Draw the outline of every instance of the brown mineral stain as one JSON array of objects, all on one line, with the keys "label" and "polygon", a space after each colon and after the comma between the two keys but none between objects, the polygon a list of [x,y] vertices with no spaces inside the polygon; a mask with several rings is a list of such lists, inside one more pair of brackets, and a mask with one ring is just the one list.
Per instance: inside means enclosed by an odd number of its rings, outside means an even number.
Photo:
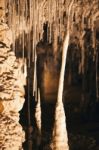
[{"label": "brown mineral stain", "polygon": [[0,102],[0,113],[2,113],[4,109],[4,107],[1,101]]}]

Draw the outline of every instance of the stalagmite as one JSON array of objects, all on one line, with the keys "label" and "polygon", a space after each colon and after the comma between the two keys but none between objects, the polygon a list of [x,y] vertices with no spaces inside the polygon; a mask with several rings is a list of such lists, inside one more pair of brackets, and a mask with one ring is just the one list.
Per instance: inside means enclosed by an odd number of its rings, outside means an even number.
[{"label": "stalagmite", "polygon": [[60,75],[59,85],[58,94],[56,106],[55,115],[55,120],[53,132],[52,146],[51,144],[52,150],[68,150],[69,148],[68,144],[68,140],[66,128],[66,122],[64,108],[62,100],[63,89],[64,79],[65,69],[66,59],[67,53],[69,42],[69,38],[70,34],[69,36],[70,32],[69,34],[70,30],[69,32],[70,28],[70,14],[72,6],[74,1],[73,0],[70,4],[68,11],[67,29],[67,35],[66,35],[63,47],[62,61],[62,65]]},{"label": "stalagmite", "polygon": [[40,100],[41,102],[40,97],[40,90],[38,88],[38,98],[36,107],[35,111],[35,115],[37,126],[37,127],[41,133],[41,107]]},{"label": "stalagmite", "polygon": [[37,144],[38,147],[41,143],[41,109],[40,96],[40,91],[38,88],[38,98],[35,110],[35,116],[37,128],[37,134],[36,132],[37,136],[36,134]]}]

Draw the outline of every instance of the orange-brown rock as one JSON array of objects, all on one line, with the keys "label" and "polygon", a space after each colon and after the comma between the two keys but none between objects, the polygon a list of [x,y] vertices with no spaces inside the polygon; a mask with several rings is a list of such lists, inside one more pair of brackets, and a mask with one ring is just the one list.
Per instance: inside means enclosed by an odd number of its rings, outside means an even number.
[{"label": "orange-brown rock", "polygon": [[4,107],[1,101],[0,102],[0,114],[3,112],[4,108]]}]

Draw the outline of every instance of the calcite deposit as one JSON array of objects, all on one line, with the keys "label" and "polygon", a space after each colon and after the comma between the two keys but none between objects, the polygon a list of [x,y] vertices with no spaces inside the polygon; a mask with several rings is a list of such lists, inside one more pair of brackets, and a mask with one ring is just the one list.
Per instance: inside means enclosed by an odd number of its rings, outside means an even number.
[{"label": "calcite deposit", "polygon": [[[0,25],[0,150],[21,150],[22,148],[22,143],[23,143],[25,139],[25,135],[23,130],[20,124],[19,123],[19,111],[22,109],[24,101],[24,87],[25,79],[22,73],[22,69],[21,65],[20,60],[16,59],[14,52],[11,48],[12,40],[12,32],[4,21],[0,21],[1,22]],[[0,10],[0,15],[3,16],[2,13],[3,12],[4,14],[4,7],[2,6]],[[2,18],[2,17],[0,18],[1,20]],[[0,5],[2,4],[1,2]]]},{"label": "calcite deposit", "polygon": [[12,114],[7,115],[3,114],[0,114],[0,149],[3,150],[22,150],[22,143],[24,140],[24,133],[22,132],[22,128],[20,124],[18,123],[19,122],[14,120],[16,119],[12,117],[11,119],[10,116]]}]

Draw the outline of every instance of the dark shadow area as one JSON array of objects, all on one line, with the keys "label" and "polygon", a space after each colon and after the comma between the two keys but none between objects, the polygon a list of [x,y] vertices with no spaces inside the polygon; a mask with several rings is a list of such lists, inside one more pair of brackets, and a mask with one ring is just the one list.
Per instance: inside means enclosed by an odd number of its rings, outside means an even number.
[{"label": "dark shadow area", "polygon": [[[84,54],[85,55],[84,70],[83,74],[81,68],[81,61],[82,57],[81,48],[79,44],[79,39],[75,36],[73,40],[71,40],[68,50],[65,74],[63,100],[66,116],[66,121],[69,140],[69,144],[70,150],[99,150],[99,102],[97,98],[97,90],[96,86],[97,84],[96,79],[96,75],[99,79],[99,65],[99,60],[98,62],[93,58],[94,50],[92,46],[91,41],[92,34],[90,29],[85,29],[84,42],[85,40],[84,47],[86,51]],[[30,145],[32,145],[32,149],[39,150],[43,150],[46,145],[49,145],[51,141],[54,123],[55,104],[57,97],[57,92],[54,88],[58,88],[58,84],[56,87],[54,86],[59,79],[59,75],[61,66],[61,54],[62,44],[58,45],[58,49],[54,60],[53,47],[53,43],[48,44],[46,38],[48,34],[44,33],[44,41],[40,41],[37,45],[37,71],[38,87],[40,88],[41,100],[41,119],[42,123],[41,134],[41,143],[39,147],[37,147],[37,137],[39,134],[36,123],[34,113],[35,115],[36,101],[37,101],[33,95],[33,71],[34,65],[31,60],[33,58],[30,58],[30,67],[27,68],[27,84],[25,88],[25,103],[23,108],[20,113],[20,123],[22,124],[23,128],[26,132],[26,142],[23,144],[24,150],[28,150]],[[99,33],[97,30],[96,37],[97,42],[96,49],[97,55],[99,58]],[[47,31],[47,24],[44,25],[44,30]],[[22,52],[21,54],[17,52],[17,57],[20,56],[22,57]],[[25,51],[25,57],[28,55]],[[27,57],[27,66],[29,61]],[[95,67],[97,62],[97,68]],[[54,76],[53,74],[54,71]]]}]

